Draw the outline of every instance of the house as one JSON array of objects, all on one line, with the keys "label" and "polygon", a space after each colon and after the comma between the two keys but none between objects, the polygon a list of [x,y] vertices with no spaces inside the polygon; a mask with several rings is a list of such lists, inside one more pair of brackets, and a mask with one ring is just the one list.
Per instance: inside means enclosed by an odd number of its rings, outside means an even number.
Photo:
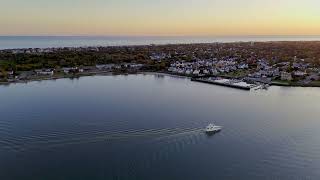
[{"label": "house", "polygon": [[178,73],[180,74],[184,74],[185,72],[185,70],[183,69],[178,69]]},{"label": "house", "polygon": [[294,76],[301,77],[305,76],[308,74],[306,72],[300,71],[294,71]]},{"label": "house", "polygon": [[187,75],[191,75],[192,71],[193,70],[187,69],[185,73]]},{"label": "house", "polygon": [[71,71],[72,68],[62,68],[64,73],[67,74]]},{"label": "house", "polygon": [[6,73],[10,76],[14,75],[14,71],[9,71]]},{"label": "house", "polygon": [[218,69],[212,68],[211,71],[212,75],[218,75],[220,73],[216,70]]},{"label": "house", "polygon": [[193,75],[199,75],[200,74],[200,70],[194,70],[193,73]]},{"label": "house", "polygon": [[294,80],[293,79],[292,76],[292,74],[284,71],[282,72],[281,73],[281,80],[290,81]]},{"label": "house", "polygon": [[[132,69],[137,70],[141,69],[144,65],[143,64],[139,64],[131,63],[132,64],[127,64],[127,66],[125,67]],[[109,67],[109,69],[112,69],[112,67]]]},{"label": "house", "polygon": [[207,75],[211,73],[209,71],[205,69],[204,71],[203,69],[203,73]]},{"label": "house", "polygon": [[47,75],[51,76],[54,75],[54,69],[42,69],[38,70],[35,70],[35,73],[38,75]]},{"label": "house", "polygon": [[84,72],[84,69],[76,67],[67,68],[69,67],[65,68],[62,68],[64,73],[67,74],[71,73]]},{"label": "house", "polygon": [[102,64],[100,65],[96,65],[96,68],[99,70],[110,70],[114,68],[116,66],[113,64]]},{"label": "house", "polygon": [[176,72],[176,68],[174,67],[169,67],[168,70],[170,72]]},{"label": "house", "polygon": [[274,78],[275,77],[276,77],[280,76],[280,72],[279,68],[275,68],[277,69],[274,69],[272,74]]},{"label": "house", "polygon": [[249,65],[247,64],[239,64],[238,67],[240,69],[248,69],[249,67]]},{"label": "house", "polygon": [[171,58],[171,55],[170,54],[162,53],[152,53],[152,55],[150,55],[150,59],[153,60],[161,61],[162,60],[167,58]]}]

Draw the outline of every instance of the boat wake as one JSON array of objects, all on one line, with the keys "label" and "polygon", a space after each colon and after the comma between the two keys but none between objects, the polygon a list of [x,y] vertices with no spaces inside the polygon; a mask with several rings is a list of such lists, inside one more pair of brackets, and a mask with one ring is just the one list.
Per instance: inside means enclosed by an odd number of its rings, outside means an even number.
[{"label": "boat wake", "polygon": [[66,133],[58,133],[46,134],[38,136],[29,136],[9,138],[4,141],[0,141],[1,148],[18,152],[22,152],[30,150],[54,148],[57,147],[61,147],[69,145],[85,144],[88,143],[102,142],[104,141],[108,143],[114,142],[135,140],[151,138],[159,138],[190,134],[194,133],[203,132],[203,128],[166,128],[164,129],[154,129],[134,130],[102,131],[102,130],[90,132]]}]

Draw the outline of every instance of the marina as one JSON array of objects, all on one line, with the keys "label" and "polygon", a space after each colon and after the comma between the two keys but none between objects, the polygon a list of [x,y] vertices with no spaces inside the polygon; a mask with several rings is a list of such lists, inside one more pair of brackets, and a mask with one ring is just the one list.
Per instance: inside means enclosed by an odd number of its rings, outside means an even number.
[{"label": "marina", "polygon": [[202,77],[198,78],[192,78],[191,81],[199,82],[216,85],[222,86],[239,89],[243,90],[247,90],[248,91],[259,86],[260,85],[250,84],[246,83],[245,81],[232,79],[227,79],[223,78],[213,77],[205,78]]}]

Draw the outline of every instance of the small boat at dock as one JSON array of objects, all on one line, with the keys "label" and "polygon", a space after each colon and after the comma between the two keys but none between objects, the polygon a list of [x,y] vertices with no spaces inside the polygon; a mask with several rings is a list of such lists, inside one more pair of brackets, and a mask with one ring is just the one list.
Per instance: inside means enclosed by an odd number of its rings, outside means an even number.
[{"label": "small boat at dock", "polygon": [[205,133],[211,135],[209,134],[213,134],[221,131],[222,130],[222,126],[216,126],[216,125],[212,123],[213,124],[209,124],[205,129]]}]

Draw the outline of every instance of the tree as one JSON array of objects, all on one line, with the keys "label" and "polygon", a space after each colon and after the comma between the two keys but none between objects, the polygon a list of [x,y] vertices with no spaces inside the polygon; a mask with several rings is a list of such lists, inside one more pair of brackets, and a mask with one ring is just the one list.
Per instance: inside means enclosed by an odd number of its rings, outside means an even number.
[{"label": "tree", "polygon": [[6,71],[2,68],[0,68],[0,78],[7,79],[7,75],[8,75]]}]

